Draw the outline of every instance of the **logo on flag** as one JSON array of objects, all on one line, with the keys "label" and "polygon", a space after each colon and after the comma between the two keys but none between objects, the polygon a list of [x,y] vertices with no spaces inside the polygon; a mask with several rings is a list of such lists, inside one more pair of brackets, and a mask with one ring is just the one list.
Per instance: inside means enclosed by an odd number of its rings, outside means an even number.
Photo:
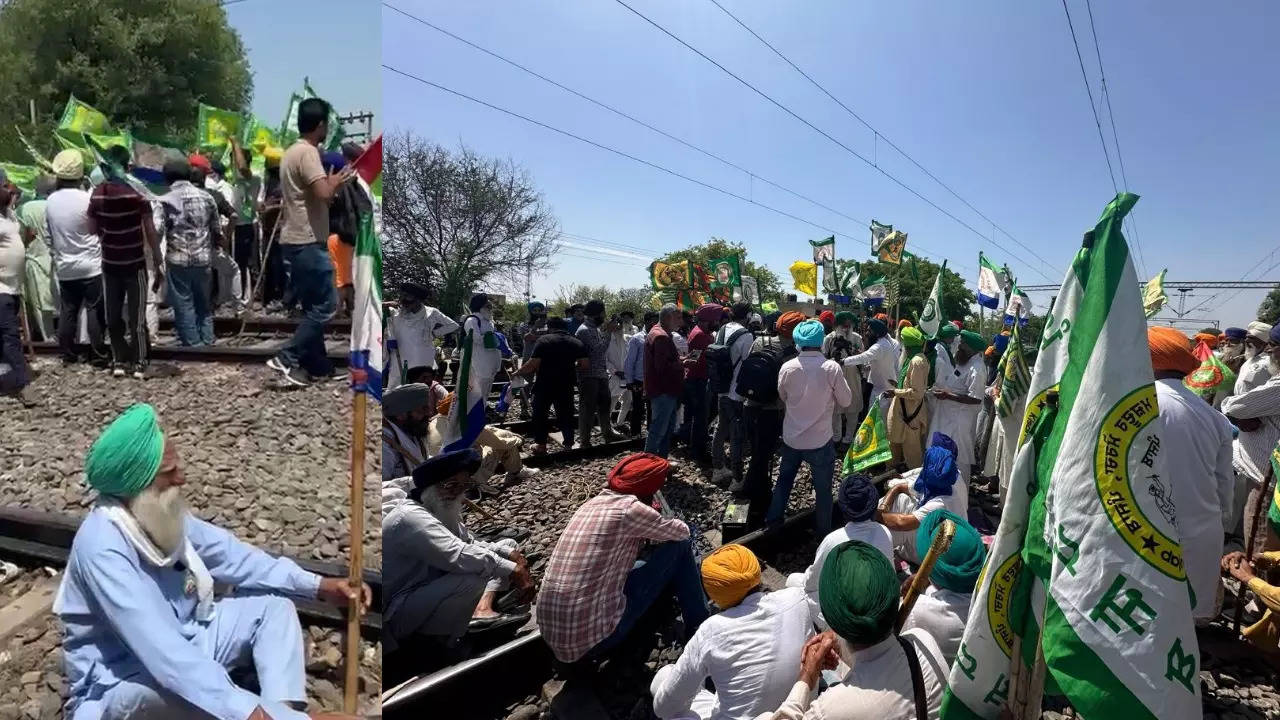
[{"label": "logo on flag", "polygon": [[947,262],[944,260],[937,275],[931,292],[925,303],[919,322],[921,332],[930,338],[936,338],[941,325],[941,310],[942,304],[941,285]]},{"label": "logo on flag", "polygon": [[842,474],[858,472],[870,466],[889,461],[892,456],[890,445],[878,402],[873,402],[844,458]]},{"label": "logo on flag", "polygon": [[815,264],[821,264],[827,261],[834,261],[835,257],[835,237],[831,236],[825,239],[817,241],[811,240],[809,242],[813,249],[813,260]]}]

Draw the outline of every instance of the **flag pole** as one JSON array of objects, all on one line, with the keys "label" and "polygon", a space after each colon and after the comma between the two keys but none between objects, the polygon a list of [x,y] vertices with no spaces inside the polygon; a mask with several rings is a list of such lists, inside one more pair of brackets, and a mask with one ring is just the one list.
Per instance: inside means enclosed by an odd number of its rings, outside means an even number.
[{"label": "flag pole", "polygon": [[[1271,483],[1275,476],[1274,466],[1268,463],[1268,469],[1261,487],[1261,492],[1253,516],[1253,522],[1246,540],[1246,547],[1245,554],[1246,562],[1252,565],[1255,556],[1256,546],[1256,540],[1265,510],[1269,505],[1271,497]],[[1243,612],[1245,592],[1247,588],[1247,584],[1241,583],[1237,593],[1233,621],[1233,632],[1238,634]],[[1263,528],[1264,544],[1268,528]]]},{"label": "flag pole", "polygon": [[[364,511],[363,493],[367,391],[359,388],[353,396],[350,498],[350,539],[349,585],[357,591],[356,600],[348,604],[346,635],[344,703],[344,712],[351,714],[357,713],[360,654],[360,623],[363,591],[362,566]],[[365,375],[363,370],[352,368],[353,376],[358,388],[363,387],[363,382],[354,375]]]}]

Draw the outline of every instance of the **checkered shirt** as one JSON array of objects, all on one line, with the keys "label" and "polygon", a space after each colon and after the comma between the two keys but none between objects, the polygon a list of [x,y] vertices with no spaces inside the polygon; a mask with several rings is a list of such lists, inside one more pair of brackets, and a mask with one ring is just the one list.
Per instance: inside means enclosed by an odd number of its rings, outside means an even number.
[{"label": "checkered shirt", "polygon": [[606,490],[582,505],[573,516],[553,551],[537,600],[537,622],[543,638],[558,659],[564,662],[576,662],[615,629],[625,608],[624,584],[644,541],[675,541],[689,538],[689,527],[681,520],[665,517],[633,496]]},{"label": "checkered shirt", "polygon": [[206,267],[211,265],[214,244],[218,237],[219,216],[215,200],[210,193],[197,188],[188,181],[179,181],[172,184],[170,191],[160,198],[164,211],[164,229],[167,253],[166,262],[173,265],[192,267]]}]

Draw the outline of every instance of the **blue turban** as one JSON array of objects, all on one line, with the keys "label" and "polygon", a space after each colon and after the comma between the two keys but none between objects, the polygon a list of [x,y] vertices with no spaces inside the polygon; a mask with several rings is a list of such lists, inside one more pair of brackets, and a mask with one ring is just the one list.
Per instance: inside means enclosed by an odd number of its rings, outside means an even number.
[{"label": "blue turban", "polygon": [[411,471],[415,488],[418,492],[442,482],[448,481],[460,472],[474,473],[480,467],[482,459],[481,453],[474,448],[465,448],[443,452],[429,458]]},{"label": "blue turban", "polygon": [[874,516],[880,498],[870,476],[862,473],[853,473],[844,478],[840,486],[837,503],[846,522],[860,522],[869,520]]},{"label": "blue turban", "polygon": [[1275,343],[1280,344],[1280,323],[1277,323],[1271,327],[1269,334],[1269,339],[1271,343]]},{"label": "blue turban", "polygon": [[528,303],[527,308],[528,312],[531,314],[537,311],[541,311],[545,312],[546,308],[544,303],[537,301]]},{"label": "blue turban", "polygon": [[1241,341],[1245,340],[1247,336],[1247,333],[1244,329],[1236,327],[1230,327],[1224,330],[1223,335],[1230,340]]},{"label": "blue turban", "polygon": [[950,496],[958,477],[958,473],[954,453],[946,448],[938,445],[934,445],[926,450],[921,471],[913,486],[918,496],[917,508],[934,498],[941,496]]},{"label": "blue turban", "polygon": [[867,321],[867,324],[870,329],[875,331],[882,336],[887,335],[888,330],[885,322],[881,320],[873,318],[873,319]]},{"label": "blue turban", "polygon": [[940,446],[949,450],[954,457],[958,456],[958,448],[953,439],[943,433],[935,431],[932,436],[930,442],[930,446]]},{"label": "blue turban", "polygon": [[825,335],[825,329],[821,322],[816,320],[806,320],[795,327],[792,334],[795,345],[799,348],[821,348]]},{"label": "blue turban", "polygon": [[128,408],[107,426],[92,445],[86,458],[85,469],[87,483],[101,494],[123,498],[134,497],[152,483],[160,467],[164,444],[164,436],[160,429],[155,411],[150,405],[139,403]]},{"label": "blue turban", "polygon": [[992,344],[994,347],[997,355],[1003,354],[1005,351],[1010,341],[1010,336],[1002,333],[996,335],[993,339]]},{"label": "blue turban", "polygon": [[322,166],[326,172],[334,172],[342,170],[346,164],[346,160],[341,152],[331,151],[322,154]]}]

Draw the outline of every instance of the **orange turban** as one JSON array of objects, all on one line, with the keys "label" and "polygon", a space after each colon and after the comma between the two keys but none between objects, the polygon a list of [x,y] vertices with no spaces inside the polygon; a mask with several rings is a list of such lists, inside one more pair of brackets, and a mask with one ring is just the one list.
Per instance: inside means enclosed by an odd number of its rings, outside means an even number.
[{"label": "orange turban", "polygon": [[706,557],[702,562],[701,569],[702,582],[708,596],[720,609],[726,609],[736,606],[751,590],[760,585],[761,577],[761,568],[757,558],[750,549],[738,544],[729,544],[721,547]]},{"label": "orange turban", "polygon": [[807,319],[803,313],[796,311],[789,311],[780,316],[775,324],[775,328],[780,335],[790,336],[795,328],[799,324]]},{"label": "orange turban", "polygon": [[621,460],[608,474],[608,488],[618,492],[643,497],[651,496],[661,489],[668,473],[668,461],[658,455],[642,452],[631,455]]},{"label": "orange turban", "polygon": [[1148,331],[1148,342],[1153,370],[1157,372],[1166,371],[1176,371],[1186,376],[1200,367],[1200,362],[1192,353],[1189,340],[1185,334],[1178,330],[1168,327],[1150,327]]},{"label": "orange turban", "polygon": [[1219,341],[1219,336],[1211,333],[1201,332],[1194,335],[1194,342],[1204,342],[1210,349],[1215,348]]},{"label": "orange turban", "polygon": [[898,328],[900,329],[908,327],[912,327],[912,322],[907,319],[901,319],[898,323]]},{"label": "orange turban", "polygon": [[455,398],[455,392],[450,392],[437,404],[437,412],[441,415],[448,415]]},{"label": "orange turban", "polygon": [[888,315],[885,313],[879,313],[874,316],[874,318],[888,323],[889,319]]},{"label": "orange turban", "polygon": [[823,325],[825,330],[829,331],[835,327],[836,322],[835,313],[830,310],[826,310],[819,314],[819,320]]}]

